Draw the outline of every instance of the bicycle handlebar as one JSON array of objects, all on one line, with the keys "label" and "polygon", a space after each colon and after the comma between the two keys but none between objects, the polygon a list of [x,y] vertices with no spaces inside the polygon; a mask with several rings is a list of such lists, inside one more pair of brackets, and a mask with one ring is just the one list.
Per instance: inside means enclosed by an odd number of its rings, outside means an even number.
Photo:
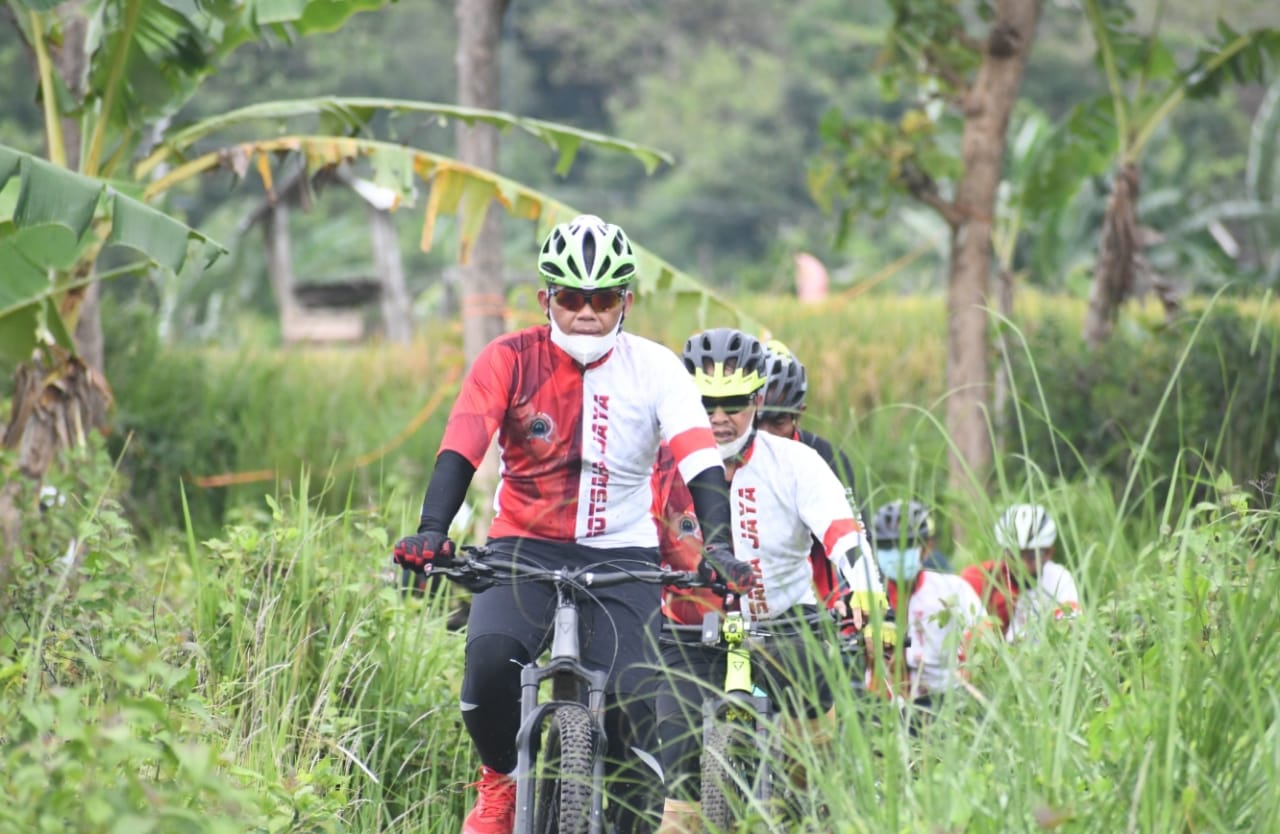
[{"label": "bicycle handlebar", "polygon": [[444,576],[469,588],[488,587],[496,584],[523,581],[541,581],[565,584],[582,588],[606,588],[633,582],[667,585],[680,588],[713,587],[713,583],[707,583],[693,571],[678,571],[665,568],[627,568],[607,562],[577,567],[546,568],[509,559],[497,563],[484,560],[494,552],[484,546],[463,546],[457,549],[459,554],[448,561],[436,560],[430,573]]}]

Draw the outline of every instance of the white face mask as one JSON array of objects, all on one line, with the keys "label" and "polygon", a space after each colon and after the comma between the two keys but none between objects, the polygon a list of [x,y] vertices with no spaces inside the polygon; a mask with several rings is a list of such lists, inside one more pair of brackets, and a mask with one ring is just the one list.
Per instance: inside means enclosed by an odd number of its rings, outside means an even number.
[{"label": "white face mask", "polygon": [[613,330],[605,334],[599,335],[565,333],[558,326],[553,315],[549,316],[552,342],[563,350],[580,364],[586,366],[606,355],[614,347],[622,325],[621,319]]},{"label": "white face mask", "polygon": [[753,435],[752,427],[748,426],[745,432],[735,439],[727,443],[717,444],[717,448],[723,461],[727,461],[739,455]]},{"label": "white face mask", "polygon": [[921,551],[918,546],[901,550],[894,548],[882,548],[877,551],[877,560],[884,576],[900,585],[909,585],[914,582],[921,570]]}]

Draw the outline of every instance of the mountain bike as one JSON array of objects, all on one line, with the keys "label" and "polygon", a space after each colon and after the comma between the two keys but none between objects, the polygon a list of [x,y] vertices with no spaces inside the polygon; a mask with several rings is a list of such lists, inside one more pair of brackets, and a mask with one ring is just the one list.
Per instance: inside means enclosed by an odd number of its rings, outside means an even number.
[{"label": "mountain bike", "polygon": [[752,805],[766,809],[773,805],[796,808],[789,777],[780,765],[787,760],[777,732],[772,728],[777,713],[773,701],[753,677],[752,655],[765,641],[798,637],[806,630],[818,631],[823,624],[836,624],[828,611],[818,611],[804,618],[771,623],[767,622],[748,623],[739,611],[707,613],[701,626],[666,625],[668,638],[685,639],[696,632],[700,645],[725,651],[725,674],[721,691],[703,700],[702,747],[700,762],[701,813],[705,822],[719,830],[736,830],[740,809]]},{"label": "mountain bike", "polygon": [[[541,581],[555,587],[556,603],[549,654],[545,662],[534,661],[521,668],[521,719],[517,742],[515,834],[603,834],[604,726],[606,671],[585,668],[580,659],[579,598],[597,589],[637,582],[687,588],[708,586],[693,572],[646,567],[630,569],[616,563],[549,569],[515,561],[504,555],[501,561],[484,561],[492,553],[484,547],[464,546],[448,564],[437,561],[432,571],[476,592],[500,584]],[[539,700],[543,682],[550,681],[550,699]]]}]

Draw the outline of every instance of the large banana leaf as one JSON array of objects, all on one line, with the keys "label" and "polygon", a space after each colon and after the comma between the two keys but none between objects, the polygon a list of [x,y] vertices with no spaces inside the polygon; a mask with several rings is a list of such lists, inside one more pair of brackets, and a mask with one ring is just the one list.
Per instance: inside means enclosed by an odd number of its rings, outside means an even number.
[{"label": "large banana leaf", "polygon": [[90,268],[79,270],[83,277],[70,283],[56,283],[53,277],[91,258],[105,245],[132,250],[140,256],[131,266],[110,272],[111,276],[152,266],[181,271],[193,246],[201,251],[203,269],[224,250],[216,242],[174,218],[124,194],[100,180],[84,176],[0,144],[0,283],[0,355],[15,362],[27,359],[35,345],[53,340],[70,348],[70,340],[55,301],[65,291],[90,280]]},{"label": "large banana leaf", "polygon": [[[77,111],[84,119],[84,150],[80,169],[91,175],[110,174],[119,163],[127,159],[145,126],[173,113],[188,101],[202,80],[214,70],[219,60],[241,45],[258,39],[268,32],[287,38],[336,29],[353,14],[385,6],[388,0],[87,0],[80,11],[90,22],[85,41],[87,65],[87,91]],[[40,41],[36,49],[45,49],[40,32],[56,32],[57,3],[50,0],[12,0],[30,40]]]},{"label": "large banana leaf", "polygon": [[[513,217],[536,222],[538,238],[546,234],[554,224],[581,213],[546,194],[495,173],[446,156],[398,144],[362,138],[296,135],[240,143],[210,151],[181,164],[148,185],[143,198],[150,201],[174,186],[210,171],[229,168],[241,177],[256,170],[269,192],[273,189],[275,164],[291,153],[302,157],[309,171],[365,159],[372,166],[374,181],[405,195],[412,189],[414,176],[429,188],[419,246],[427,252],[434,243],[436,219],[442,214],[459,216],[459,259],[467,261],[490,202],[495,201]],[[684,303],[697,305],[699,320],[707,321],[713,309],[749,330],[760,330],[760,324],[701,283],[643,247],[636,247],[640,279],[638,292],[660,291],[676,295]]]},{"label": "large banana leaf", "polygon": [[439,103],[368,97],[321,97],[317,98],[262,102],[212,117],[168,133],[153,153],[139,164],[136,175],[143,179],[160,164],[171,163],[199,141],[212,135],[247,124],[282,123],[304,116],[320,117],[322,133],[353,134],[362,130],[376,112],[421,114],[443,119],[459,119],[471,124],[482,122],[504,129],[519,129],[543,141],[559,154],[555,172],[562,175],[568,172],[580,147],[587,145],[623,153],[638,159],[650,174],[663,162],[671,164],[674,159],[665,151],[602,134],[555,123],[496,111]]}]

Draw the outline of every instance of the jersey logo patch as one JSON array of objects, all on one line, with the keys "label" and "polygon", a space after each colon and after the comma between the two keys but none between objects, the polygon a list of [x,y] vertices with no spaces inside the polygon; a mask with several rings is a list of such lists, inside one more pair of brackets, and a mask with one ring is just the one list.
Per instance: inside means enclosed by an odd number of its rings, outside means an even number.
[{"label": "jersey logo patch", "polygon": [[552,417],[545,413],[539,412],[526,417],[522,422],[526,439],[525,445],[533,459],[544,459],[554,452],[554,447],[556,436],[556,424]]}]

